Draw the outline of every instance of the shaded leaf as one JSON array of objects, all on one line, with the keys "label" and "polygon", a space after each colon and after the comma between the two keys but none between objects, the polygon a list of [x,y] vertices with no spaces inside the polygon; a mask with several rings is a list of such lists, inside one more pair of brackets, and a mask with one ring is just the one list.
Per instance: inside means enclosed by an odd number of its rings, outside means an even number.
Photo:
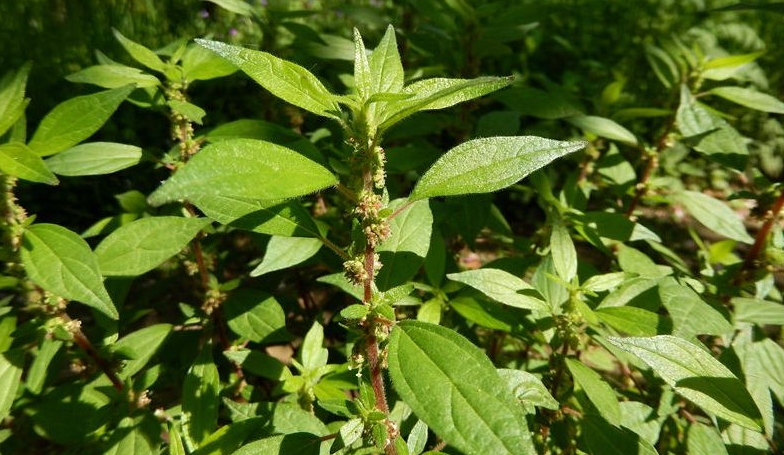
[{"label": "shaded leaf", "polygon": [[321,248],[323,244],[321,240],[317,238],[301,237],[293,237],[273,236],[268,243],[266,250],[261,263],[249,273],[253,277],[262,275],[273,271],[280,270],[296,265],[314,256]]},{"label": "shaded leaf", "polygon": [[212,358],[212,345],[206,342],[185,377],[182,389],[182,410],[183,428],[197,447],[214,431],[217,425],[220,384],[220,380],[217,369]]},{"label": "shaded leaf", "polygon": [[257,440],[243,446],[231,455],[257,455],[261,454],[270,455],[287,455],[291,454],[310,455],[320,455],[321,440],[318,436],[308,433],[294,433],[277,435]]},{"label": "shaded leaf", "polygon": [[707,303],[692,289],[679,283],[673,278],[668,277],[661,281],[658,288],[660,298],[673,320],[674,326],[673,335],[688,339],[698,334],[723,335],[733,331],[733,326],[723,317],[721,313]]},{"label": "shaded leaf", "polygon": [[5,419],[9,414],[12,406],[17,394],[17,390],[20,385],[23,370],[24,358],[23,352],[19,350],[8,350],[0,354],[0,419]]},{"label": "shaded leaf", "polygon": [[24,266],[30,279],[43,288],[66,299],[79,301],[105,314],[113,319],[118,319],[118,313],[104,286],[102,277],[99,271],[98,259],[84,240],[75,233],[61,226],[52,224],[36,224],[27,229],[24,235],[20,254]]},{"label": "shaded leaf", "polygon": [[144,368],[162,345],[171,332],[173,327],[171,324],[162,323],[148,326],[130,333],[120,339],[112,345],[113,352],[120,353],[127,358],[124,362],[122,368],[119,372],[119,376],[124,379],[129,378]]},{"label": "shaded leaf", "polygon": [[784,114],[784,102],[770,95],[746,88],[738,87],[717,87],[706,92],[718,96],[743,106],[760,111],[772,113]]},{"label": "shaded leaf", "polygon": [[[433,221],[433,217],[428,200],[414,202],[390,221],[390,237],[382,243],[377,249],[383,267],[379,271],[376,282],[379,288],[384,291],[408,281],[415,275],[423,263],[429,249]],[[406,202],[402,198],[390,203],[388,207],[393,210],[400,207]]]},{"label": "shaded leaf", "polygon": [[285,313],[275,298],[265,293],[250,289],[240,289],[231,293],[222,306],[227,323],[230,329],[239,336],[258,343],[283,342],[289,340],[290,336],[285,328]]},{"label": "shaded leaf", "polygon": [[631,454],[642,455],[658,455],[653,445],[639,436],[631,430],[623,427],[617,427],[610,424],[603,419],[593,415],[588,415],[581,421],[585,424],[582,433],[582,437],[586,444],[588,453],[592,455],[627,455]]},{"label": "shaded leaf", "polygon": [[410,200],[416,200],[430,197],[492,192],[509,186],[560,157],[578,151],[586,145],[581,142],[565,142],[529,136],[497,137],[475,139],[463,143],[447,152],[433,164],[431,168],[422,176],[410,195]]},{"label": "shaded leaf", "polygon": [[683,191],[675,194],[675,200],[683,205],[694,218],[709,229],[725,237],[745,243],[750,244],[754,243],[754,238],[750,236],[746,230],[742,220],[738,215],[724,203],[704,193],[692,191]]},{"label": "shaded leaf", "polygon": [[632,145],[637,145],[637,140],[634,134],[627,129],[611,119],[595,116],[579,115],[565,118],[566,121],[583,130],[594,134],[598,136],[617,141]]},{"label": "shaded leaf", "polygon": [[574,380],[580,387],[605,420],[615,426],[619,426],[621,422],[621,410],[617,399],[613,390],[608,383],[603,380],[600,375],[577,360],[570,358],[566,358],[566,365],[571,373]]}]

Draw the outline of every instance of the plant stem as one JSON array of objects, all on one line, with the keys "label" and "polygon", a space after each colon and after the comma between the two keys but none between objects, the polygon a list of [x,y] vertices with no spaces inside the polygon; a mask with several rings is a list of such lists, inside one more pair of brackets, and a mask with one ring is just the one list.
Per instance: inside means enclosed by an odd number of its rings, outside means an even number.
[{"label": "plant stem", "polygon": [[[124,388],[124,385],[122,381],[117,375],[108,361],[102,357],[89,340],[84,334],[81,329],[77,326],[70,330],[73,336],[73,341],[85,352],[107,377],[111,382],[115,389],[121,392]],[[68,322],[72,322],[71,318],[64,312],[60,315],[63,320]]]},{"label": "plant stem", "polygon": [[770,209],[765,213],[765,222],[757,233],[754,243],[746,256],[745,260],[736,277],[736,282],[741,281],[746,272],[754,268],[756,262],[762,251],[768,236],[781,211],[784,206],[784,191],[782,191]]},{"label": "plant stem", "polygon": [[668,122],[664,130],[657,140],[655,149],[652,151],[647,151],[643,149],[643,153],[647,155],[647,162],[646,167],[640,180],[637,184],[634,197],[627,209],[625,214],[627,218],[631,218],[636,208],[640,201],[647,193],[647,184],[659,164],[659,155],[666,149],[670,147],[669,137],[675,125],[675,118],[673,115]]}]

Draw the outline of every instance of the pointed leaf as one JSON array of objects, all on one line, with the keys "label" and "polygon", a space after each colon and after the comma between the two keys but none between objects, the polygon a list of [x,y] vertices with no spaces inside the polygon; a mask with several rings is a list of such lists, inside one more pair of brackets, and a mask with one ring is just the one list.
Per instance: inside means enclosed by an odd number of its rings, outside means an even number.
[{"label": "pointed leaf", "polygon": [[252,50],[215,41],[196,39],[198,44],[216,53],[231,62],[274,95],[292,104],[318,115],[333,118],[338,118],[339,106],[332,100],[333,96],[313,74],[303,67],[279,58],[264,52]]},{"label": "pointed leaf", "polygon": [[304,338],[300,350],[299,357],[306,370],[314,370],[327,364],[328,360],[328,350],[323,347],[324,341],[324,329],[322,325],[315,321]]},{"label": "pointed leaf", "polygon": [[637,140],[634,134],[627,129],[616,122],[607,118],[595,116],[579,115],[578,116],[568,117],[564,120],[583,130],[605,138],[633,145],[637,145]]},{"label": "pointed leaf", "polygon": [[572,240],[568,230],[561,222],[556,222],[552,227],[550,242],[550,247],[554,266],[560,278],[569,284],[576,275],[577,269],[577,254]]},{"label": "pointed leaf", "polygon": [[218,195],[242,199],[273,201],[300,196],[317,191],[337,183],[337,179],[329,170],[289,149],[269,142],[247,139],[232,139],[209,145],[203,149],[148,198],[151,205],[159,205],[176,200],[186,199],[198,206],[203,201],[210,201],[211,196]]},{"label": "pointed leaf", "polygon": [[29,100],[24,99],[25,89],[31,66],[31,63],[27,63],[17,70],[6,73],[0,81],[0,137],[21,118]]},{"label": "pointed leaf", "polygon": [[746,88],[738,87],[719,87],[711,89],[707,92],[743,106],[760,111],[772,113],[784,114],[784,102],[770,95]]},{"label": "pointed leaf", "polygon": [[23,143],[10,143],[0,145],[0,171],[4,174],[16,177],[28,181],[55,185],[59,183],[58,179],[47,166],[41,157],[36,154]]},{"label": "pointed leaf", "polygon": [[608,383],[603,380],[599,374],[575,359],[567,358],[566,364],[575,381],[585,393],[588,398],[606,421],[616,426],[620,426],[621,418],[621,410],[617,399],[614,392]]},{"label": "pointed leaf", "polygon": [[323,244],[321,240],[316,238],[298,237],[291,237],[273,236],[267,245],[267,248],[261,263],[249,274],[254,277],[262,275],[273,271],[280,270],[296,265],[314,256],[321,248]]},{"label": "pointed leaf", "polygon": [[674,326],[673,335],[685,338],[690,338],[697,334],[718,335],[724,335],[733,331],[733,326],[715,309],[707,303],[694,291],[690,288],[677,282],[674,278],[669,277],[662,280],[659,285],[659,297],[673,320]]},{"label": "pointed leaf", "polygon": [[481,453],[525,455],[535,453],[522,409],[485,354],[471,342],[450,329],[431,324],[411,320],[398,323],[390,333],[388,358],[390,375],[395,389],[403,400],[411,407],[415,415],[423,421],[439,436],[452,446],[465,453]]},{"label": "pointed leaf", "polygon": [[475,139],[461,144],[447,152],[423,175],[410,195],[410,200],[416,200],[430,197],[492,192],[510,186],[535,171],[545,166],[556,159],[584,148],[585,143],[558,141],[530,136],[496,137]]},{"label": "pointed leaf", "polygon": [[139,88],[146,87],[154,87],[162,84],[155,76],[145,73],[140,69],[122,65],[116,65],[97,65],[88,67],[65,77],[69,82],[92,84],[104,88],[117,88],[132,84]]},{"label": "pointed leaf", "polygon": [[139,163],[142,156],[142,149],[136,146],[117,143],[101,142],[81,143],[46,160],[46,164],[53,173],[65,176],[101,175],[115,172],[130,167]]},{"label": "pointed leaf", "polygon": [[525,293],[533,293],[533,287],[529,284],[516,276],[499,269],[485,268],[449,274],[446,276],[451,280],[461,282],[478,290],[492,299],[509,306],[543,312],[549,312],[549,308],[545,302],[534,296]]},{"label": "pointed leaf", "polygon": [[428,79],[416,82],[404,88],[404,93],[413,94],[411,98],[387,104],[381,116],[379,131],[385,131],[401,120],[419,111],[441,109],[482,96],[505,87],[512,83],[512,77],[482,77],[474,79],[456,79],[438,78]]},{"label": "pointed leaf", "polygon": [[206,342],[190,368],[183,383],[182,411],[183,427],[192,440],[196,443],[197,447],[214,431],[217,425],[220,385],[220,380],[217,368],[212,360],[212,345]]},{"label": "pointed leaf", "polygon": [[23,238],[21,253],[22,262],[31,280],[43,288],[66,299],[79,301],[107,315],[113,319],[117,319],[118,314],[104,286],[97,259],[87,243],[75,233],[63,227],[52,224],[36,224],[27,229]]},{"label": "pointed leaf", "polygon": [[125,37],[117,30],[113,28],[113,33],[115,37],[126,51],[127,51],[134,60],[152,70],[163,73],[166,69],[166,65],[155,52]]},{"label": "pointed leaf", "polygon": [[176,254],[187,245],[200,230],[209,224],[210,220],[203,218],[189,218],[169,216],[142,218],[122,226],[110,234],[97,246],[95,251],[102,273],[107,276],[133,276],[140,275],[155,268],[169,258]]},{"label": "pointed leaf", "polygon": [[207,80],[227,76],[237,71],[237,68],[226,60],[212,52],[198,45],[189,45],[182,57],[182,66],[184,78],[188,81],[203,80]]},{"label": "pointed leaf", "polygon": [[[35,359],[27,372],[25,383],[28,390],[36,396],[42,392],[48,373],[54,370],[49,368],[52,360],[64,343],[64,341],[48,337],[44,337],[41,342],[38,350],[35,355]],[[2,412],[0,412],[0,417],[2,417]]]},{"label": "pointed leaf", "polygon": [[725,80],[734,76],[744,68],[765,53],[764,50],[746,54],[728,56],[715,58],[705,63],[703,67],[704,69],[701,74],[702,77],[712,80]]},{"label": "pointed leaf", "polygon": [[675,195],[675,200],[684,205],[688,212],[698,221],[706,227],[720,235],[744,243],[751,244],[755,241],[747,232],[741,218],[724,203],[704,193],[691,191],[683,191]]},{"label": "pointed leaf", "polygon": [[727,449],[721,436],[715,428],[704,425],[698,422],[694,422],[689,428],[687,437],[688,453],[692,455],[728,455]]},{"label": "pointed leaf", "polygon": [[131,377],[142,370],[159,349],[171,332],[173,325],[163,323],[151,325],[130,333],[120,339],[111,346],[114,353],[122,353],[123,356],[128,357],[124,362],[119,374],[121,378],[126,379]]},{"label": "pointed leaf", "polygon": [[0,353],[0,419],[5,419],[9,414],[12,406],[17,394],[17,390],[20,385],[24,362],[24,357],[23,352],[15,349]]},{"label": "pointed leaf", "polygon": [[89,95],[75,97],[59,104],[43,118],[28,145],[31,149],[40,156],[46,156],[54,154],[69,148],[88,138],[100,128],[134,89],[133,85],[127,85],[122,87]]},{"label": "pointed leaf", "polygon": [[395,32],[393,26],[389,25],[383,37],[369,58],[369,66],[372,82],[371,93],[375,94],[382,93],[398,93],[403,89],[404,83],[404,72],[397,46]]},{"label": "pointed leaf", "polygon": [[364,43],[358,29],[354,28],[353,32],[354,36],[354,45],[355,49],[354,56],[354,84],[361,101],[369,98],[372,93],[372,83],[370,69],[367,55]]},{"label": "pointed leaf", "polygon": [[638,357],[678,393],[704,409],[727,421],[758,431],[762,430],[758,421],[761,417],[759,411],[744,385],[731,371],[702,348],[683,339],[668,335],[661,335],[647,338],[623,338],[607,337],[613,345]]},{"label": "pointed leaf", "polygon": [[586,444],[588,453],[592,455],[658,455],[653,445],[649,442],[643,439],[631,430],[624,427],[618,427],[611,425],[603,419],[593,415],[587,415],[582,422],[584,423],[582,437]]}]

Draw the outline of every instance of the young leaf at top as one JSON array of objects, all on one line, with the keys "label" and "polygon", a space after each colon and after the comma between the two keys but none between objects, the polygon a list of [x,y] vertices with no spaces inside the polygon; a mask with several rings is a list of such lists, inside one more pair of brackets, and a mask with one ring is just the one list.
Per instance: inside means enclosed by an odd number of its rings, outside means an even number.
[{"label": "young leaf at top", "polygon": [[403,321],[395,326],[390,334],[388,359],[390,375],[395,389],[403,400],[411,407],[415,415],[427,424],[437,435],[462,452],[474,454],[484,453],[518,455],[531,455],[535,452],[522,410],[505,381],[500,377],[492,363],[483,352],[467,339],[447,328],[417,321]]},{"label": "young leaf at top", "polygon": [[23,238],[21,253],[22,262],[31,280],[43,288],[66,299],[79,301],[105,314],[114,319],[118,319],[118,313],[104,286],[97,259],[87,243],[75,233],[63,227],[52,224],[36,224],[27,229]]},{"label": "young leaf at top", "polygon": [[292,104],[318,115],[331,118],[338,118],[339,107],[333,100],[333,96],[315,76],[306,69],[296,64],[284,60],[265,52],[257,51],[210,40],[196,39],[198,44],[214,52],[228,60],[274,95]]},{"label": "young leaf at top", "polygon": [[28,181],[55,185],[59,183],[58,179],[51,171],[44,162],[41,157],[36,154],[23,143],[11,143],[0,145],[0,172],[12,176]]},{"label": "young leaf at top", "polygon": [[130,54],[133,59],[150,69],[162,73],[166,70],[166,65],[155,52],[125,37],[117,30],[113,28],[113,33],[115,37],[126,51]]},{"label": "young leaf at top", "polygon": [[12,71],[4,75],[0,82],[0,137],[22,117],[29,100],[25,98],[25,88],[31,64],[27,63],[15,71]]},{"label": "young leaf at top", "polygon": [[202,218],[189,218],[170,216],[159,216],[139,219],[128,224],[122,226],[110,234],[96,247],[95,252],[102,274],[106,276],[133,276],[140,275],[155,268],[169,258],[176,254],[187,245],[200,230],[210,223],[210,219]]},{"label": "young leaf at top", "polygon": [[432,165],[421,178],[411,193],[409,200],[415,200],[432,197],[491,192],[510,186],[533,172],[545,166],[556,159],[584,148],[585,143],[559,141],[531,136],[495,137],[475,139],[463,143],[448,151]]},{"label": "young leaf at top", "polygon": [[327,169],[289,149],[272,143],[249,139],[232,139],[209,145],[203,149],[149,197],[149,204],[158,206],[175,200],[186,199],[198,206],[202,200],[210,200],[211,196],[220,195],[242,199],[269,201],[279,201],[283,199],[300,196],[317,191],[337,183],[336,177]]},{"label": "young leaf at top", "polygon": [[757,431],[762,430],[759,422],[761,415],[745,386],[731,371],[702,348],[680,338],[668,335],[660,335],[646,338],[629,337],[625,338],[607,337],[613,345],[638,357],[678,393],[704,409],[729,422]]},{"label": "young leaf at top", "polygon": [[364,43],[358,30],[354,27],[354,43],[355,47],[354,64],[354,84],[361,100],[367,100],[373,93],[373,83],[367,55]]},{"label": "young leaf at top", "polygon": [[383,37],[369,58],[369,67],[372,81],[371,88],[371,93],[398,93],[403,89],[404,83],[404,72],[399,53],[394,28],[389,24]]},{"label": "young leaf at top", "polygon": [[133,85],[127,85],[122,87],[93,94],[75,97],[68,100],[58,105],[43,118],[28,145],[30,149],[40,156],[52,155],[69,148],[88,138],[100,128],[134,89]]}]

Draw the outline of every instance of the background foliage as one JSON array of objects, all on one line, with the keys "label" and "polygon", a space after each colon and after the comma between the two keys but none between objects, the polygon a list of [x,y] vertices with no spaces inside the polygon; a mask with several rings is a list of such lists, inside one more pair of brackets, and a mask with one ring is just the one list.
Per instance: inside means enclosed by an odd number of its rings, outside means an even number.
[{"label": "background foliage", "polygon": [[[782,347],[784,237],[780,220],[784,151],[781,5],[700,0],[400,1],[30,1],[0,3],[0,40],[25,44],[0,50],[0,177],[3,183],[3,275],[0,279],[0,453],[473,453],[765,453],[783,450],[784,354]],[[378,105],[392,112],[431,88],[422,80],[457,77],[470,83],[388,126]],[[527,153],[548,158],[528,169]],[[394,62],[396,50],[405,73],[378,62]],[[245,65],[233,45],[252,50]],[[279,88],[294,80],[304,93]],[[243,186],[249,168],[257,180]]]}]

